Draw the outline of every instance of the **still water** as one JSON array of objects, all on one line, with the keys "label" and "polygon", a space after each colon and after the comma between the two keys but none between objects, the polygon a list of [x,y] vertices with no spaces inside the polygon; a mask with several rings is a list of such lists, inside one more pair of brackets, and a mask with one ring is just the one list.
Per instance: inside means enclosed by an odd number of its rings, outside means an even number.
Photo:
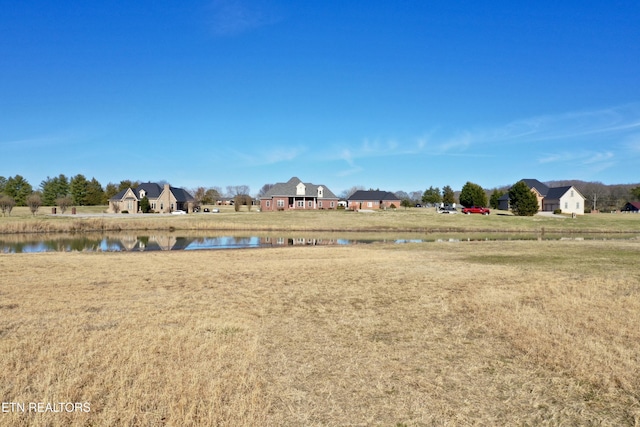
[{"label": "still water", "polygon": [[256,234],[239,235],[221,234],[193,235],[176,232],[143,232],[138,234],[130,233],[107,233],[103,234],[93,233],[69,235],[61,234],[39,235],[0,235],[0,253],[69,252],[73,251],[92,252],[130,252],[153,251],[237,249],[292,246],[333,245],[349,245],[383,243],[397,244],[410,243],[515,240],[551,240],[570,239],[574,240],[609,239],[638,239],[637,235],[590,234],[584,235],[493,233],[440,233],[436,234],[424,233],[343,233],[262,235]]}]

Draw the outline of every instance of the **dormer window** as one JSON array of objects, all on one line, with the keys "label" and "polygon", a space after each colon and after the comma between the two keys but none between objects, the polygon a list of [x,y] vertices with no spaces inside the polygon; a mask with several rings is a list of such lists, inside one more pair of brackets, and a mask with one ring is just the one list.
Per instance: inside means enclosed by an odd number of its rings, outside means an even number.
[{"label": "dormer window", "polygon": [[301,181],[296,187],[296,195],[304,196],[306,192],[306,187]]},{"label": "dormer window", "polygon": [[140,197],[143,198],[144,198],[146,194],[145,190],[140,190]]},{"label": "dormer window", "polygon": [[317,196],[318,198],[322,198],[323,196],[323,187],[321,186],[319,186],[317,190]]}]

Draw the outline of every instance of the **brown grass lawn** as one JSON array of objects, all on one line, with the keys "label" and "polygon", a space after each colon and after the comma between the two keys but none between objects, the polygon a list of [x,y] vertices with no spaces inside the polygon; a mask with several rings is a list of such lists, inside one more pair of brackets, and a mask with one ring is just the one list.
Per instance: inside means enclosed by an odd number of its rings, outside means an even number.
[{"label": "brown grass lawn", "polygon": [[640,233],[640,214],[593,214],[581,215],[574,219],[567,215],[552,217],[538,215],[531,217],[518,217],[504,211],[493,211],[490,216],[474,215],[449,215],[437,214],[433,208],[414,208],[371,212],[367,213],[335,210],[312,211],[259,212],[255,209],[235,212],[233,207],[223,206],[220,213],[201,213],[185,215],[154,214],[138,215],[123,214],[113,215],[103,215],[93,207],[78,207],[78,215],[46,215],[46,208],[36,216],[30,215],[26,207],[16,207],[10,216],[0,217],[0,234],[107,231],[148,230],[173,230],[210,231],[214,230],[237,231],[247,230],[258,231],[297,231],[412,232],[560,232],[564,233],[583,232]]},{"label": "brown grass lawn", "polygon": [[226,251],[127,253],[0,254],[0,388],[3,402],[41,402],[89,402],[91,412],[51,413],[0,412],[0,425],[35,426],[89,425],[334,426],[523,425],[639,425],[640,419],[640,244],[636,241],[481,242],[287,248]]}]

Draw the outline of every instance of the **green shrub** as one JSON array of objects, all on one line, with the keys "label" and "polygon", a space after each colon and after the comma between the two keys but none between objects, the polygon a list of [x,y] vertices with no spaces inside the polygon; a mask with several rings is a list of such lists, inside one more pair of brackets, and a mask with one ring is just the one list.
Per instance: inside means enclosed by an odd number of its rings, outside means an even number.
[{"label": "green shrub", "polygon": [[562,214],[562,210],[560,209],[556,209],[552,212],[555,214]]}]

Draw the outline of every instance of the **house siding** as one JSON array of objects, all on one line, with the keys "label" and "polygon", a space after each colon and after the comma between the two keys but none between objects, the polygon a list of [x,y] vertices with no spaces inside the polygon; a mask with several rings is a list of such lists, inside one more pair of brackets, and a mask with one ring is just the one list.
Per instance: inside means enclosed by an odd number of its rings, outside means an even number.
[{"label": "house siding", "polygon": [[545,198],[544,203],[543,210],[550,212],[560,209],[562,213],[571,214],[584,215],[585,199],[574,187],[570,187],[558,198]]},{"label": "house siding", "polygon": [[[140,199],[145,196],[148,199],[153,211],[163,213],[169,213],[176,210],[184,210],[190,213],[193,211],[193,200],[192,196],[183,190],[171,187],[167,184],[158,192],[159,186],[156,184],[147,183],[142,185],[135,191],[141,191],[144,195],[139,198],[136,192],[130,188],[125,191],[120,198],[112,198],[109,202],[109,212],[116,212],[116,205],[121,213],[124,209],[130,213],[138,213],[140,208]],[[179,202],[173,191],[177,191],[178,196],[186,199]],[[145,190],[151,187],[150,194]]]},{"label": "house siding", "polygon": [[260,211],[308,210],[329,209],[334,209],[337,207],[338,199],[328,188],[322,185],[317,185],[302,182],[297,178],[294,177],[286,183],[281,183],[275,184],[273,189],[260,199]]}]

